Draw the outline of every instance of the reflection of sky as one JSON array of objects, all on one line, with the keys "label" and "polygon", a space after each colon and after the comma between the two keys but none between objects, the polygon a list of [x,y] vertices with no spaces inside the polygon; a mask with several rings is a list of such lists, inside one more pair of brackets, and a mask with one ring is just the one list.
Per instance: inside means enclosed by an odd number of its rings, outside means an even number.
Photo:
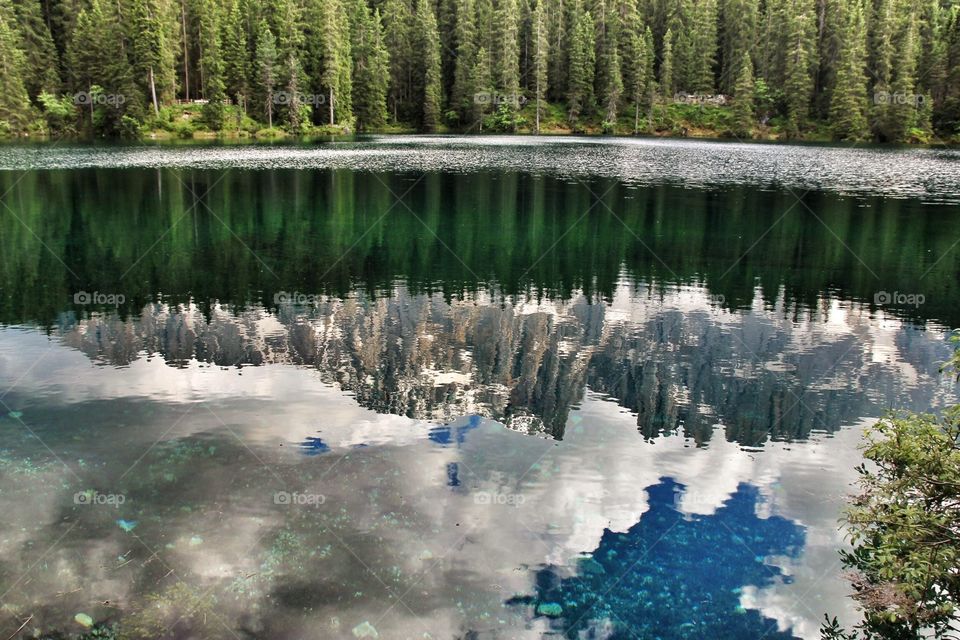
[{"label": "reflection of sky", "polygon": [[777,633],[777,622],[740,605],[744,584],[764,588],[778,582],[790,582],[780,570],[765,563],[768,556],[785,556],[795,560],[804,545],[803,528],[780,516],[759,518],[755,510],[761,495],[755,486],[743,484],[711,515],[686,516],[676,505],[687,488],[668,478],[662,478],[659,483],[646,489],[650,506],[638,522],[623,533],[605,531],[598,547],[582,558],[572,576],[548,567],[537,574],[534,604],[536,613],[558,619],[551,624],[569,636],[597,628],[610,630],[610,637],[705,638],[754,639],[759,637],[790,638],[792,634]]},{"label": "reflection of sky", "polygon": [[[767,579],[739,579],[738,606],[812,639],[824,611],[844,614],[846,585],[837,577],[837,514],[856,462],[857,428],[791,445],[772,443],[757,453],[716,437],[706,449],[674,435],[649,443],[637,435],[634,417],[616,404],[589,393],[569,418],[563,442],[523,436],[484,420],[467,418],[443,426],[363,409],[349,396],[319,382],[314,371],[278,365],[237,370],[192,364],[175,370],[157,359],[137,361],[124,369],[98,366],[36,332],[0,331],[0,379],[19,382],[4,399],[39,437],[54,448],[80,478],[65,471],[11,418],[0,419],[4,466],[0,468],[0,508],[21,516],[0,523],[0,585],[10,584],[50,548],[45,560],[5,599],[14,607],[48,601],[36,618],[66,628],[78,610],[103,619],[117,609],[91,604],[91,595],[132,612],[148,598],[172,599],[169,571],[217,597],[216,611],[228,620],[246,620],[264,633],[309,638],[341,637],[366,620],[385,638],[429,632],[438,637],[508,628],[514,637],[539,637],[551,620],[505,603],[510,597],[533,593],[535,577],[548,567],[565,577],[577,569],[578,558],[640,528],[657,513],[657,499],[643,491],[667,476],[685,487],[675,506],[691,521],[714,518],[733,502],[745,505],[744,517],[756,527],[782,518],[805,530],[806,544],[799,553],[763,548],[754,560]],[[72,504],[74,491],[90,488],[129,494],[126,505],[104,512]],[[274,504],[275,491],[326,496],[322,505],[308,509]],[[307,441],[330,449],[322,455],[303,455]],[[118,518],[139,523],[129,534],[116,525]],[[209,637],[230,636],[217,624],[204,630]],[[747,501],[737,497],[743,486],[755,487]],[[179,625],[201,624],[191,617]]]}]

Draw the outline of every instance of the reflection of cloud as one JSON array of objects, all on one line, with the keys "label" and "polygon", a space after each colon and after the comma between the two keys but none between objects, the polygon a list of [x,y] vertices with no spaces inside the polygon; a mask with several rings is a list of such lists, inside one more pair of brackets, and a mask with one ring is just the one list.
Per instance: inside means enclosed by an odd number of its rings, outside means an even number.
[{"label": "reflection of cloud", "polygon": [[[197,306],[148,305],[136,320],[96,315],[63,327],[59,338],[98,361],[135,367],[146,358],[158,356],[184,371],[175,374],[188,397],[206,397],[219,389],[193,389],[201,363],[214,366],[289,364],[314,367],[322,380],[353,394],[359,404],[374,411],[445,422],[467,414],[481,414],[521,431],[562,437],[570,410],[580,401],[585,387],[608,396],[636,414],[637,426],[648,438],[679,431],[703,443],[721,423],[725,437],[754,447],[769,438],[802,438],[817,430],[831,431],[862,416],[879,414],[891,404],[906,407],[943,406],[953,391],[940,386],[935,364],[947,354],[943,329],[926,332],[896,319],[872,316],[865,307],[826,299],[815,322],[794,322],[794,310],[783,307],[783,295],[770,304],[758,289],[752,309],[733,312],[717,306],[702,287],[687,286],[664,290],[633,284],[623,279],[608,306],[576,295],[570,302],[502,302],[485,293],[464,301],[446,301],[442,296],[414,295],[398,286],[389,298],[320,298],[315,306],[282,305],[275,313],[256,307],[235,314],[215,306],[208,319]],[[285,393],[269,378],[254,393],[272,398]],[[150,389],[127,389],[119,393],[150,394]]]}]

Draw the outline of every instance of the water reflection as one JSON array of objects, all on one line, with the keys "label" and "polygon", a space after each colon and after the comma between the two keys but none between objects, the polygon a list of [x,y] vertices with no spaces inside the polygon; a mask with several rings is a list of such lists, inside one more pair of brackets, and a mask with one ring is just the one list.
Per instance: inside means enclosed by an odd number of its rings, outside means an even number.
[{"label": "water reflection", "polygon": [[[606,304],[576,294],[568,301],[529,303],[481,295],[454,302],[398,287],[389,297],[326,298],[311,306],[282,305],[276,313],[259,307],[233,313],[219,306],[205,314],[196,306],[147,305],[134,318],[100,313],[76,320],[69,316],[55,330],[63,341],[99,362],[120,366],[157,354],[173,368],[196,360],[226,367],[272,364],[306,366],[319,371],[321,379],[350,393],[360,405],[379,412],[441,422],[473,413],[497,420],[518,431],[563,439],[570,413],[588,389],[605,395],[635,415],[636,427],[648,438],[675,432],[705,443],[719,427],[729,439],[753,447],[771,439],[803,439],[813,431],[833,431],[864,416],[879,415],[889,407],[939,407],[952,399],[951,386],[939,376],[938,365],[947,355],[946,330],[922,329],[893,318],[875,317],[863,306],[834,303],[814,314],[784,308],[780,302],[735,313],[716,307],[703,289],[687,288],[669,292],[623,283]],[[303,446],[311,450],[324,450],[321,442]]]},{"label": "water reflection", "polygon": [[791,633],[778,632],[776,622],[740,605],[743,584],[761,589],[785,578],[781,571],[764,563],[769,556],[797,557],[804,544],[804,528],[782,517],[757,518],[756,509],[760,494],[756,487],[744,483],[711,515],[686,516],[677,506],[687,488],[670,478],[662,478],[658,484],[647,488],[649,508],[638,523],[625,532],[605,531],[598,547],[580,559],[574,574],[564,577],[565,569],[546,568],[536,575],[537,594],[532,603],[537,614],[556,619],[551,625],[572,639],[588,631],[588,637],[619,638],[639,637],[676,638],[793,638]]},{"label": "water reflection", "polygon": [[[557,146],[522,174],[508,169],[530,150],[508,149],[500,170],[486,170],[493,148],[472,165],[463,142],[428,141],[425,169],[445,157],[467,174],[330,170],[85,169],[0,172],[5,208],[0,209],[0,401],[0,510],[17,516],[0,520],[0,638],[28,621],[27,635],[82,633],[89,619],[143,638],[541,638],[544,634],[683,637],[815,637],[823,611],[849,616],[836,566],[838,511],[852,479],[860,427],[890,406],[935,409],[955,400],[952,382],[937,376],[948,327],[960,323],[960,251],[952,251],[960,220],[945,203],[956,197],[950,153],[880,154],[901,164],[870,162],[869,183],[889,199],[847,187],[865,155],[827,152],[818,161],[845,160],[798,204],[795,194],[758,187],[816,185],[809,169],[769,148],[732,146],[722,180],[693,180],[694,147]],[[181,166],[211,167],[245,152],[214,148],[200,151]],[[367,169],[388,170],[412,152],[402,140]],[[140,150],[113,157],[165,167],[172,156]],[[268,165],[325,150],[281,149],[258,159]],[[883,292],[922,293],[924,304],[890,304]],[[370,152],[347,145],[332,156],[370,161]],[[74,150],[49,165],[85,165]],[[580,183],[585,161],[598,169]],[[630,168],[638,153],[651,162]]]}]

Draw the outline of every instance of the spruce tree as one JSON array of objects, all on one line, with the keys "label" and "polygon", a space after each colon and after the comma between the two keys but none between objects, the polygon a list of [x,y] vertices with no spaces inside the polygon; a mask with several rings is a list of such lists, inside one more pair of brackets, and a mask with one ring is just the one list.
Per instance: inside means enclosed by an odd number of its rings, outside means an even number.
[{"label": "spruce tree", "polygon": [[477,44],[476,19],[473,0],[458,0],[456,16],[455,39],[456,52],[453,85],[450,100],[450,108],[455,111],[461,123],[468,121],[473,113],[476,90],[473,84],[473,73],[477,60]]},{"label": "spruce tree", "polygon": [[744,51],[740,54],[745,58],[736,67],[740,69],[740,73],[735,84],[733,110],[734,133],[737,137],[750,138],[755,122],[755,111],[753,66],[748,52]]},{"label": "spruce tree", "polygon": [[542,105],[548,88],[548,74],[549,44],[547,18],[545,8],[546,0],[538,0],[533,15],[533,62],[535,113],[535,133],[540,134]]},{"label": "spruce tree", "polygon": [[512,109],[519,105],[520,91],[519,66],[520,62],[519,45],[519,13],[517,0],[500,0],[494,16],[494,53],[493,68],[495,80],[495,87],[501,98],[506,100]]},{"label": "spruce tree", "polygon": [[660,72],[659,76],[660,94],[665,97],[670,98],[674,95],[675,89],[673,69],[673,37],[672,30],[668,28],[664,36],[661,57]]},{"label": "spruce tree", "polygon": [[379,11],[370,12],[363,0],[355,0],[353,4],[352,36],[353,68],[353,106],[358,130],[380,127],[386,124],[386,95],[389,79],[389,57],[383,43],[382,26]]},{"label": "spruce tree", "polygon": [[589,11],[581,11],[578,16],[570,45],[569,58],[569,67],[570,75],[568,95],[568,117],[571,122],[576,123],[581,115],[589,114],[593,112],[594,99],[595,41],[593,20]]},{"label": "spruce tree", "polygon": [[5,129],[15,132],[23,131],[28,123],[30,112],[30,105],[24,77],[26,60],[18,45],[18,38],[7,16],[0,13],[0,134],[5,133]]},{"label": "spruce tree", "polygon": [[836,76],[836,82],[832,92],[829,114],[832,130],[835,137],[842,140],[862,140],[868,136],[867,114],[866,35],[865,19],[862,0],[846,0],[843,6],[842,33]]},{"label": "spruce tree", "polygon": [[221,33],[221,38],[223,54],[225,91],[230,98],[234,100],[246,111],[250,90],[248,80],[250,76],[250,58],[247,46],[247,37],[239,0],[232,0],[225,13]]},{"label": "spruce tree", "polygon": [[44,18],[41,5],[38,0],[19,0],[15,3],[16,27],[20,36],[18,46],[23,55],[25,68],[29,70],[23,79],[29,95],[34,99],[42,92],[56,94],[62,88],[58,66],[58,54],[48,24]]},{"label": "spruce tree", "polygon": [[436,18],[429,0],[418,0],[415,14],[416,26],[416,43],[415,47],[417,62],[415,71],[414,92],[421,105],[420,129],[429,132],[435,131],[440,122],[442,99],[441,68],[440,60],[441,56],[439,35]]},{"label": "spruce tree", "polygon": [[255,65],[257,71],[259,104],[267,120],[268,127],[273,127],[274,98],[277,79],[277,55],[276,40],[266,20],[261,20],[256,44]]},{"label": "spruce tree", "polygon": [[385,0],[383,10],[384,40],[390,56],[390,78],[388,94],[388,107],[392,121],[406,120],[415,116],[411,110],[412,79],[415,58],[413,48],[413,18],[408,0]]}]

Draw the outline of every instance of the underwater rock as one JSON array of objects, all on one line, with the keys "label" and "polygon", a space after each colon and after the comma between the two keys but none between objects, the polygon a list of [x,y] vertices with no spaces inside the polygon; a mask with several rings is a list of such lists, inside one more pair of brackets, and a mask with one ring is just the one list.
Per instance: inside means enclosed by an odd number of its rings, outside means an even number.
[{"label": "underwater rock", "polygon": [[121,529],[126,532],[130,532],[138,525],[137,521],[128,520],[122,519],[118,519],[116,522]]},{"label": "underwater rock", "polygon": [[379,634],[373,625],[369,621],[365,621],[352,629],[353,635],[358,638],[379,638]]},{"label": "underwater rock", "polygon": [[536,610],[537,614],[552,617],[558,617],[562,615],[563,609],[561,605],[557,603],[542,603],[538,605]]},{"label": "underwater rock", "polygon": [[84,613],[77,613],[74,618],[75,622],[86,628],[92,627],[94,623],[92,617]]}]

